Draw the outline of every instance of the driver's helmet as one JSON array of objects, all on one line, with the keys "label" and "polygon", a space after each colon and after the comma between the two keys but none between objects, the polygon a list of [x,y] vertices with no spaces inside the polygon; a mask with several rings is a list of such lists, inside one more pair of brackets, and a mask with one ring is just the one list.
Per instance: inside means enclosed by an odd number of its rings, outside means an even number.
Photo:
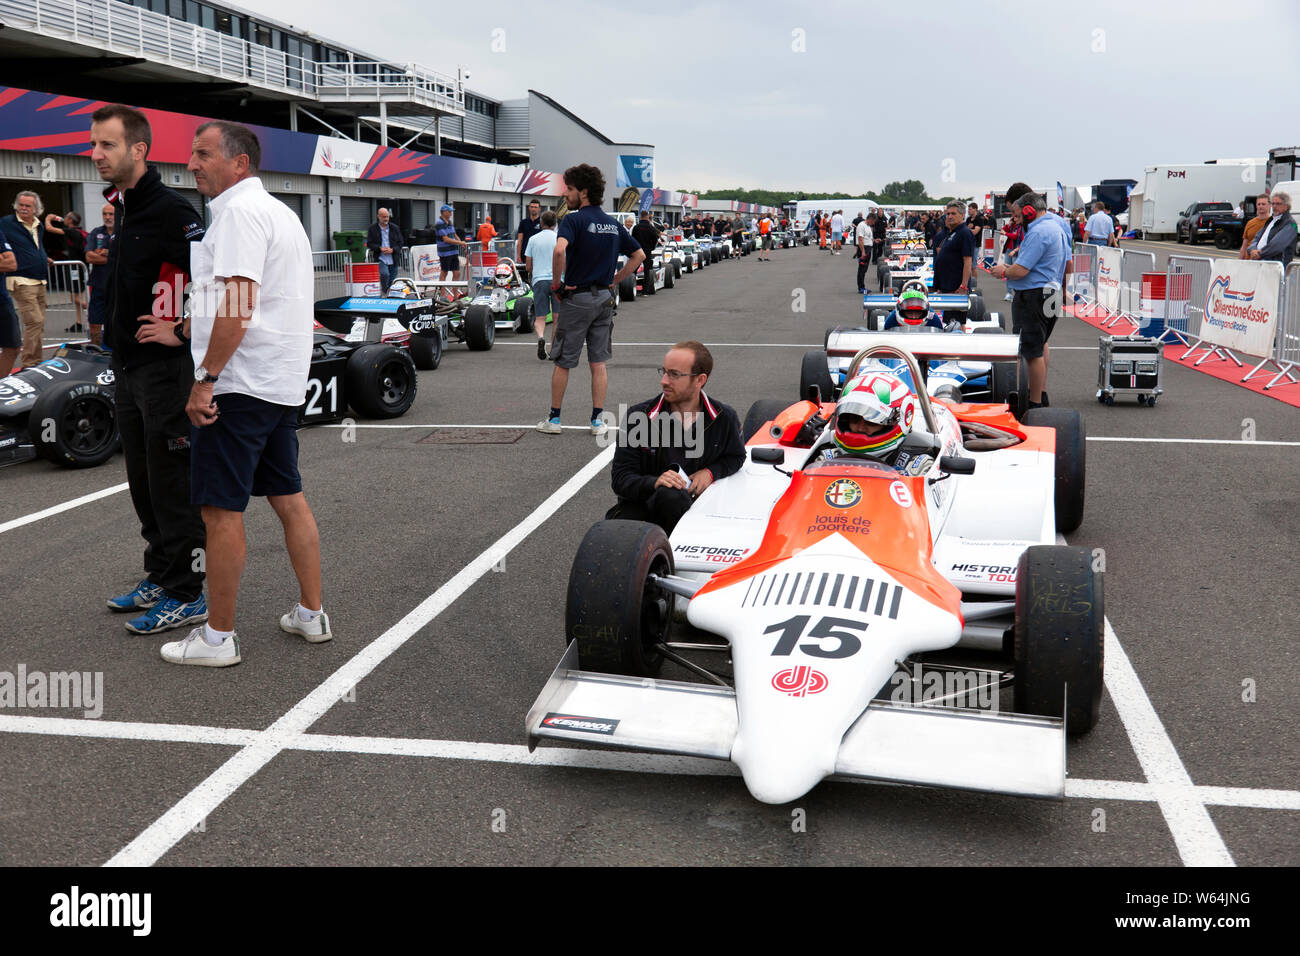
[{"label": "driver's helmet", "polygon": [[501,263],[496,266],[493,278],[494,285],[499,288],[507,288],[511,285],[513,278],[511,267],[505,263]]},{"label": "driver's helmet", "polygon": [[929,302],[923,284],[908,282],[901,291],[896,307],[898,318],[901,324],[909,326],[919,326],[924,325],[929,316]]},{"label": "driver's helmet", "polygon": [[418,299],[421,297],[414,283],[410,278],[403,278],[394,279],[387,290],[386,297],[390,298],[411,299]]},{"label": "driver's helmet", "polygon": [[836,406],[832,426],[834,441],[846,454],[868,457],[892,464],[905,438],[911,431],[918,408],[917,400],[908,386],[896,375],[882,371],[870,371],[858,376],[846,386]]}]

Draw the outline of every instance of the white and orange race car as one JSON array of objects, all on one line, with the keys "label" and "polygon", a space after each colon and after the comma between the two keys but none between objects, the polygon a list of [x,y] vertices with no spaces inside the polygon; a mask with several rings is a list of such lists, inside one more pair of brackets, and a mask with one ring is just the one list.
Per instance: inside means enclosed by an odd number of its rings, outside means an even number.
[{"label": "white and orange race car", "polygon": [[[866,457],[836,457],[827,426],[833,403],[758,401],[745,420],[749,457],[739,473],[716,482],[701,495],[668,538],[656,524],[602,520],[589,530],[573,563],[566,599],[567,652],[525,719],[530,745],[543,738],[733,761],[754,797],[770,804],[792,801],[832,775],[1056,798],[1064,795],[1066,735],[1090,731],[1100,711],[1103,658],[1103,590],[1088,550],[1056,545],[1057,533],[1079,525],[1085,495],[1083,422],[1073,410],[1035,409],[1019,422],[1004,405],[951,404],[917,394],[914,425],[892,467]],[[853,359],[854,374],[884,360],[903,361],[917,382],[931,354],[913,357],[917,336],[883,334]],[[666,658],[709,683],[655,679]],[[935,335],[933,346],[953,347],[1003,338]],[[732,662],[731,674],[696,663],[709,652]]]}]

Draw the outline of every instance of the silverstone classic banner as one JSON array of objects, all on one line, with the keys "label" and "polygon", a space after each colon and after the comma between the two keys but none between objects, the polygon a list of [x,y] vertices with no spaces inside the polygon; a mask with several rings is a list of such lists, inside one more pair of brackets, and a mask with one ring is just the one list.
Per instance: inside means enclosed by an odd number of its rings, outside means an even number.
[{"label": "silverstone classic banner", "polygon": [[1201,334],[1203,341],[1256,356],[1266,356],[1271,352],[1278,319],[1282,268],[1280,263],[1229,259],[1213,259],[1212,276],[1204,306]]},{"label": "silverstone classic banner", "polygon": [[1122,251],[1116,247],[1098,247],[1097,256],[1097,301],[1100,306],[1111,312],[1119,312],[1121,307],[1121,295],[1120,290],[1122,259]]},{"label": "silverstone classic banner", "polygon": [[[262,170],[350,179],[554,196],[563,194],[562,178],[556,173],[475,161],[248,124],[262,142]],[[0,86],[0,149],[84,156],[89,156],[90,115],[106,102]],[[153,141],[149,158],[153,162],[187,164],[195,129],[210,117],[141,108],[152,125]]]}]

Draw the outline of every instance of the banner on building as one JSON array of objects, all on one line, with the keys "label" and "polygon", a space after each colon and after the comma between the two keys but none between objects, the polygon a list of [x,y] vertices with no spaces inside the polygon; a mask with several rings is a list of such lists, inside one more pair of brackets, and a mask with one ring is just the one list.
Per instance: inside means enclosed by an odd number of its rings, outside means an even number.
[{"label": "banner on building", "polygon": [[653,188],[654,157],[642,155],[620,155],[618,159],[617,176],[617,188],[624,188],[630,187],[640,189]]}]

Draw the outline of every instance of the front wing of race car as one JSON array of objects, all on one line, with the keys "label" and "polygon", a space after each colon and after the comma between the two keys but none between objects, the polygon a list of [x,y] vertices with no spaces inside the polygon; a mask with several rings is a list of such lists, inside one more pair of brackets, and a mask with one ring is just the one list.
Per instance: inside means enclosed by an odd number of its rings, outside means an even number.
[{"label": "front wing of race car", "polygon": [[[842,739],[835,764],[836,776],[1040,797],[1062,798],[1065,778],[1065,731],[1058,719],[944,707],[907,706],[877,700],[870,703]],[[530,748],[542,738],[585,744],[730,761],[740,723],[734,689],[726,687],[579,671],[576,642],[571,644],[525,718]]]}]

